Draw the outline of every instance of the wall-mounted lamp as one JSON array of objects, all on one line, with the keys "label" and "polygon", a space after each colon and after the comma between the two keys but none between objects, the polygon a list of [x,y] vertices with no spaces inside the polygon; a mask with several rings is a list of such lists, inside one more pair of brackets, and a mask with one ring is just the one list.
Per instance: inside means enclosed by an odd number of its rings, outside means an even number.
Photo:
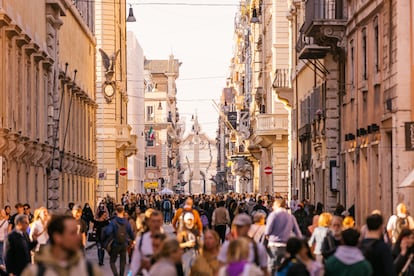
[{"label": "wall-mounted lamp", "polygon": [[158,110],[163,110],[161,101],[159,101]]},{"label": "wall-mounted lamp", "polygon": [[252,12],[252,16],[250,22],[251,23],[259,23],[259,19],[257,15],[257,11],[256,8],[253,8]]},{"label": "wall-mounted lamp", "polygon": [[129,12],[126,22],[136,22],[136,19],[133,13],[133,9],[131,3],[130,5]]}]

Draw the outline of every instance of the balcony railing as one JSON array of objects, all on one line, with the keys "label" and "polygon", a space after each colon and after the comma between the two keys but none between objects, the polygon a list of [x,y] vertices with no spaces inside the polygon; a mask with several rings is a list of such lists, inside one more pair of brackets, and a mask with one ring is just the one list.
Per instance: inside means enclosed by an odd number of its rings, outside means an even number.
[{"label": "balcony railing", "polygon": [[305,21],[304,26],[305,33],[310,28],[314,20],[335,20],[344,19],[343,12],[343,0],[308,0],[306,3]]},{"label": "balcony railing", "polygon": [[275,88],[291,88],[291,71],[289,68],[285,68],[283,69],[276,69],[275,74],[275,79],[273,84]]},{"label": "balcony railing", "polygon": [[261,114],[257,116],[256,133],[258,135],[274,135],[281,134],[283,135],[288,134],[288,130],[289,124],[288,115],[274,114]]}]

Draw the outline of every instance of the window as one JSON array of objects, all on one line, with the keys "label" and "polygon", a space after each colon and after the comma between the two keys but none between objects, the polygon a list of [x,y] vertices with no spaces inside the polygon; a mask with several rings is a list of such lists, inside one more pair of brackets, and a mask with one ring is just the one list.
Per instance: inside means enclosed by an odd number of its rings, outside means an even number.
[{"label": "window", "polygon": [[149,121],[154,121],[154,106],[147,106],[146,109],[146,120]]},{"label": "window", "polygon": [[350,76],[350,80],[349,80],[353,87],[354,81],[354,69],[355,71],[354,64],[354,42],[355,41],[351,40],[350,45],[350,73],[349,71]]},{"label": "window", "polygon": [[146,167],[151,167],[155,168],[156,166],[156,155],[149,155],[145,157],[145,161]]},{"label": "window", "polygon": [[149,132],[150,131],[146,132],[145,136],[146,140],[146,146],[149,147],[153,147],[154,145],[154,138],[150,137],[150,133]]},{"label": "window", "polygon": [[367,42],[366,29],[365,27],[362,31],[362,67],[363,79],[366,80],[367,80]]},{"label": "window", "polygon": [[378,17],[376,17],[374,23],[374,48],[375,54],[374,52],[375,64],[375,69],[377,73],[379,70],[379,30],[378,21]]}]

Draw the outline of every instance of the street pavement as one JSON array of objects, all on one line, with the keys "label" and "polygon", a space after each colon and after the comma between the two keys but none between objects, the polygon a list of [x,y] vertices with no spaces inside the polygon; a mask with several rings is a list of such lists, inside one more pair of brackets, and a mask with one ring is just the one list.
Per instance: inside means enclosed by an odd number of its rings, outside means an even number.
[{"label": "street pavement", "polygon": [[[94,244],[94,243],[91,242],[87,244],[86,257],[86,258],[92,262],[98,264],[97,248]],[[109,256],[107,252],[105,252],[104,265],[100,267],[104,273],[102,274],[105,276],[113,276],[110,266],[109,260]],[[164,227],[163,225],[165,231],[168,235],[173,236],[173,227],[169,224],[164,224]],[[128,262],[128,258],[127,260],[127,265],[125,271],[126,274],[129,266]],[[117,267],[119,272],[119,257],[117,261]]]}]

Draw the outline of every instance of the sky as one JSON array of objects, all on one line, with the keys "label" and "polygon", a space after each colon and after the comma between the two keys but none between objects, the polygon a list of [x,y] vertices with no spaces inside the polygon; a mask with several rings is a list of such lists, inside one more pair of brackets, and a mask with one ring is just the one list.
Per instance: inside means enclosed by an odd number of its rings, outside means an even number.
[{"label": "sky", "polygon": [[[132,4],[137,22],[127,23],[127,29],[133,31],[147,59],[167,59],[171,53],[182,62],[179,79],[177,81],[177,99],[180,117],[186,117],[186,134],[192,128],[191,116],[196,113],[203,132],[207,134],[211,139],[216,139],[218,113],[214,107],[213,100],[218,103],[222,90],[226,85],[233,48],[234,17],[238,6],[239,0],[127,0],[127,4]],[[168,3],[159,5],[153,3]]]}]

